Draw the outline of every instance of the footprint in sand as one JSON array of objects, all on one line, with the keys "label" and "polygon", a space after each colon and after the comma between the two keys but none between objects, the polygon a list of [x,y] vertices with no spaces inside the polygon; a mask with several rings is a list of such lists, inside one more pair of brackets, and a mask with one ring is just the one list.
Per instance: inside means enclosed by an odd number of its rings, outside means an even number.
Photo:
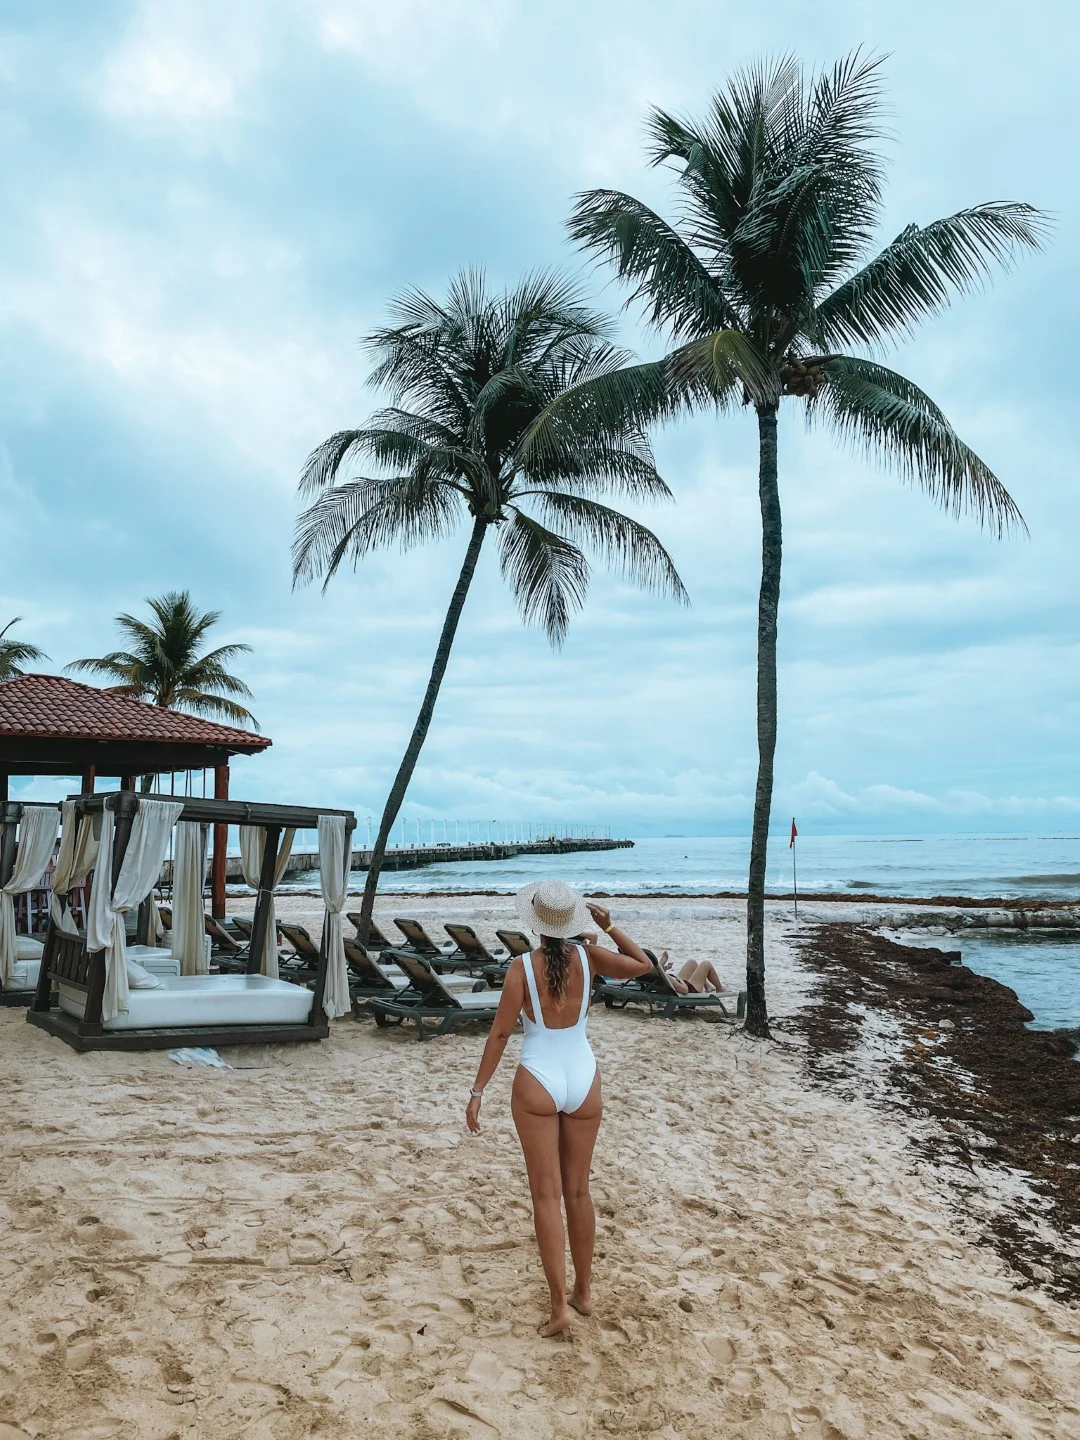
[{"label": "footprint in sand", "polygon": [[731,1364],[735,1360],[736,1350],[734,1343],[726,1336],[720,1335],[714,1335],[704,1338],[705,1347],[711,1356],[718,1364],[726,1366]]},{"label": "footprint in sand", "polygon": [[1035,1379],[1035,1372],[1029,1365],[1019,1359],[1009,1359],[1001,1370],[1005,1378],[1015,1387],[1022,1390],[1027,1389]]}]

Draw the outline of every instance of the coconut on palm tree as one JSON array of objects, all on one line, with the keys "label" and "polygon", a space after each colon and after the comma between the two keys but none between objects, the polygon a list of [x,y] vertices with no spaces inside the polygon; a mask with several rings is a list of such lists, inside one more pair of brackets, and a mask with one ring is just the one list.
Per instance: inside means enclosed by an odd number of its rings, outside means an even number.
[{"label": "coconut on palm tree", "polygon": [[1039,212],[1025,204],[983,203],[923,226],[910,224],[874,258],[866,258],[881,211],[883,166],[873,147],[880,133],[879,61],[854,54],[813,78],[792,58],[742,72],[718,95],[703,121],[688,121],[655,109],[648,120],[649,158],[676,166],[679,202],[673,223],[630,195],[598,189],[577,197],[569,228],[577,241],[611,262],[646,308],[648,319],[677,344],[666,362],[637,367],[564,399],[560,423],[548,415],[535,446],[591,413],[638,424],[683,407],[751,408],[758,425],[762,563],[758,616],[757,733],[759,759],[750,853],[747,926],[747,1029],[769,1034],[764,979],[764,886],[777,724],[776,647],[781,568],[781,520],[777,450],[778,413],[793,406],[925,489],[931,499],[956,515],[968,510],[998,534],[1023,523],[1015,503],[988,466],[961,440],[930,396],[877,358],[924,318],[945,309],[955,295],[976,287],[1020,248],[1038,246],[1045,228]]},{"label": "coconut on palm tree", "polygon": [[238,655],[251,652],[248,644],[236,643],[205,649],[207,633],[221,620],[220,611],[199,611],[186,590],[147,599],[152,617],[146,621],[124,613],[115,618],[128,649],[112,651],[102,657],[81,659],[65,667],[70,671],[96,674],[112,681],[109,690],[166,708],[259,728],[254,718],[238,700],[252,698],[248,686],[227,668]]},{"label": "coconut on palm tree", "polygon": [[501,569],[525,621],[539,624],[556,647],[585,596],[590,571],[585,548],[642,587],[683,600],[686,595],[668,553],[648,528],[597,498],[604,495],[636,502],[670,499],[669,489],[656,471],[647,436],[635,420],[606,423],[602,415],[584,414],[539,452],[527,456],[522,443],[554,401],[570,387],[626,367],[629,357],[611,344],[609,324],[585,304],[574,286],[547,274],[532,275],[509,293],[491,294],[480,274],[462,273],[452,281],[445,304],[413,290],[393,302],[391,326],[374,332],[365,342],[376,363],[370,380],[387,391],[391,405],[373,415],[367,427],[334,434],[310,456],[300,486],[314,501],[298,520],[293,570],[298,583],[321,577],[326,585],[345,561],[359,564],[374,548],[392,544],[404,549],[450,536],[464,521],[469,535],[419,712],[386,801],[364,888],[362,926],[370,920],[386,846],[427,734],[463,609],[486,539],[494,536]]},{"label": "coconut on palm tree", "polygon": [[22,617],[15,616],[0,631],[0,681],[11,679],[24,673],[24,665],[38,662],[49,658],[41,649],[31,643],[10,638],[8,633],[13,627],[21,622]]}]

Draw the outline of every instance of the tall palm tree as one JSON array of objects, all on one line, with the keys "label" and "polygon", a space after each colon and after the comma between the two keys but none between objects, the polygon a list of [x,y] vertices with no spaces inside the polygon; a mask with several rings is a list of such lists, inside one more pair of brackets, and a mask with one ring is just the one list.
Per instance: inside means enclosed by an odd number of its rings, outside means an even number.
[{"label": "tall palm tree", "polygon": [[[608,494],[640,502],[671,498],[655,467],[645,432],[635,421],[607,424],[588,413],[547,445],[542,457],[523,454],[523,436],[567,387],[625,368],[629,357],[610,343],[608,323],[586,306],[574,286],[548,274],[529,276],[510,293],[490,294],[481,274],[466,272],[453,278],[445,304],[415,290],[392,302],[392,326],[371,333],[364,343],[376,362],[370,381],[388,392],[391,405],[373,415],[367,427],[334,434],[310,455],[299,488],[314,501],[298,518],[293,571],[297,583],[321,577],[326,586],[346,559],[357,564],[378,546],[394,544],[403,550],[448,536],[466,519],[469,537],[417,718],[386,801],[365,884],[361,927],[369,923],[389,836],[428,732],[468,592],[489,530],[497,533],[501,569],[525,621],[542,625],[553,646],[562,643],[572,614],[584,601],[590,569],[582,545],[641,586],[685,601],[684,588],[666,551],[649,529],[595,497]],[[354,467],[369,464],[377,478],[354,474]]]},{"label": "tall palm tree", "polygon": [[26,664],[49,659],[43,650],[31,643],[8,638],[8,633],[12,627],[21,622],[22,617],[15,616],[0,631],[0,681],[11,679],[24,673],[23,668]]},{"label": "tall palm tree", "polygon": [[[563,401],[562,425],[586,411],[637,423],[684,407],[753,408],[758,427],[762,562],[758,617],[757,715],[758,765],[749,865],[747,925],[747,1030],[768,1035],[764,974],[764,888],[777,724],[776,646],[781,567],[781,512],[777,473],[777,421],[781,403],[796,402],[845,441],[890,464],[954,515],[969,510],[999,535],[1024,523],[1012,498],[985,463],[962,442],[931,397],[877,358],[925,317],[945,309],[955,294],[977,287],[1019,248],[1039,246],[1045,227],[1039,212],[1024,204],[980,204],[924,226],[909,225],[873,259],[865,259],[880,214],[883,166],[872,145],[880,134],[879,61],[856,53],[812,77],[791,57],[738,74],[700,122],[653,110],[647,123],[651,163],[675,163],[679,198],[674,224],[632,196],[604,189],[577,196],[569,228],[577,241],[613,263],[654,326],[671,335],[677,347],[665,362],[633,368]],[[545,433],[558,435],[560,426],[547,416]]]},{"label": "tall palm tree", "polygon": [[115,621],[130,649],[113,651],[101,657],[81,659],[66,667],[69,671],[97,674],[113,680],[112,691],[167,708],[260,728],[251,713],[233,697],[252,698],[248,686],[226,668],[238,655],[251,652],[248,644],[233,643],[209,651],[202,649],[208,632],[220,621],[220,611],[199,612],[187,591],[167,593],[147,601],[153,616],[148,622],[123,613]]}]

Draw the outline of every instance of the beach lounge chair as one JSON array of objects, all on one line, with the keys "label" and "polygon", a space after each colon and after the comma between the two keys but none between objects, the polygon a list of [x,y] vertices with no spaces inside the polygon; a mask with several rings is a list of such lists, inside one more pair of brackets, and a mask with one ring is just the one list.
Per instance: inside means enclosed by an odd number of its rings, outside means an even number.
[{"label": "beach lounge chair", "polygon": [[253,931],[253,922],[251,918],[239,916],[233,916],[229,917],[232,928],[245,940],[250,942]]},{"label": "beach lounge chair", "polygon": [[[501,988],[514,955],[522,952],[500,947],[489,951],[470,926],[458,924],[447,924],[444,928],[457,945],[461,958],[455,956],[447,963],[458,969],[482,976],[486,982],[494,988]],[[529,949],[527,937],[521,936]]]},{"label": "beach lounge chair", "polygon": [[531,952],[536,946],[536,942],[523,932],[519,931],[499,929],[495,931],[496,936],[512,958]]},{"label": "beach lounge chair", "polygon": [[[391,948],[392,943],[372,919],[370,923],[368,939],[366,943],[368,950],[375,950],[379,951]],[[361,912],[346,912],[346,916],[356,929],[359,936],[361,918]]]},{"label": "beach lounge chair", "polygon": [[279,922],[277,927],[279,935],[293,947],[293,953],[279,951],[279,964],[287,969],[294,975],[300,972],[312,971],[318,968],[321,952],[319,944],[315,942],[305,927],[296,924]]},{"label": "beach lounge chair", "polygon": [[422,956],[401,949],[394,958],[411,983],[393,999],[372,996],[367,1002],[367,1007],[373,1014],[379,1027],[415,1020],[420,1041],[430,1038],[424,1027],[425,1020],[438,1022],[431,1033],[437,1035],[447,1034],[464,1021],[477,1021],[489,1024],[493,1021],[497,1010],[498,995],[491,991],[453,991]]},{"label": "beach lounge chair", "polygon": [[[358,1014],[365,1001],[373,996],[390,999],[413,984],[410,978],[398,965],[386,965],[376,960],[358,940],[345,938],[344,943],[354,1014]],[[443,985],[455,993],[483,988],[484,982],[474,980],[468,976],[443,976]]]},{"label": "beach lounge chair", "polygon": [[394,923],[405,937],[404,945],[400,942],[388,947],[395,952],[407,952],[420,955],[426,958],[441,961],[458,951],[453,941],[437,942],[430,937],[420,921],[409,918],[395,918]]},{"label": "beach lounge chair", "polygon": [[735,1018],[742,1018],[745,1012],[746,993],[716,992],[681,994],[652,951],[646,949],[646,953],[653,962],[653,970],[635,980],[618,982],[598,979],[593,992],[593,999],[603,999],[606,1008],[623,1008],[631,1004],[642,1004],[648,1006],[649,1014],[674,1019],[680,1014],[698,1010],[719,1010],[723,1017],[729,1020],[733,1018],[729,1006],[734,999],[736,1005]]}]

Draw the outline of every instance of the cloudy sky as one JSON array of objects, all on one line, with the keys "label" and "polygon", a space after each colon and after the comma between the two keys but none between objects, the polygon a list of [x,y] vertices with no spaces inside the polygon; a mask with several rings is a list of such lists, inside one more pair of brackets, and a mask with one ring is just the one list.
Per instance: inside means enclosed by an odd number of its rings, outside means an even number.
[{"label": "cloudy sky", "polygon": [[[1019,27],[1013,5],[952,0],[911,0],[905,7],[775,0],[753,7],[718,0],[109,0],[6,0],[0,11],[3,215],[0,243],[0,623],[16,613],[56,667],[115,644],[112,616],[172,587],[224,612],[223,637],[252,644],[241,669],[274,749],[240,769],[234,792],[377,811],[412,722],[465,537],[407,557],[384,553],[320,592],[291,592],[289,554],[299,468],[314,444],[373,408],[357,337],[383,320],[387,298],[408,284],[439,292],[459,265],[482,265],[498,285],[550,264],[581,275],[601,304],[616,309],[623,297],[566,244],[564,221],[574,191],[609,184],[668,207],[669,181],[644,167],[641,122],[650,103],[694,114],[739,64],[787,48],[816,66],[859,44],[888,53],[891,182],[882,237],[983,199],[1029,199],[1057,216],[1052,247],[924,329],[894,361],[928,389],[1014,493],[1032,537],[999,543],[804,427],[794,408],[781,419],[781,479],[786,522],[776,814],[820,831],[1073,830],[1080,822],[1076,429],[1077,218],[1074,9],[1063,0],[1027,0]],[[759,543],[751,419],[691,422],[657,435],[658,462],[678,501],[648,518],[675,556],[694,603],[686,612],[599,575],[561,654],[521,626],[489,554],[470,600],[434,728],[406,807],[408,816],[604,822],[625,833],[746,833],[754,779],[753,652]],[[660,353],[631,315],[626,336],[644,354]]]}]

